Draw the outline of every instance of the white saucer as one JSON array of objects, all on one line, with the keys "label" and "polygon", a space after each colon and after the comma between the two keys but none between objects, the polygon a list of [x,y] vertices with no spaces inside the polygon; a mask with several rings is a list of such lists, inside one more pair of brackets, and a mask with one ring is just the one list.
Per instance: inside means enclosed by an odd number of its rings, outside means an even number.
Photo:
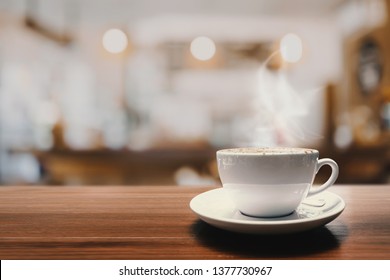
[{"label": "white saucer", "polygon": [[191,200],[190,207],[202,220],[216,227],[227,230],[241,233],[264,234],[280,234],[300,232],[315,228],[327,224],[341,214],[345,207],[345,202],[337,195],[328,191],[322,192],[305,200],[293,213],[287,216],[275,218],[258,218],[246,216],[240,213],[236,208],[234,204],[227,196],[222,188],[218,188],[198,195]]}]

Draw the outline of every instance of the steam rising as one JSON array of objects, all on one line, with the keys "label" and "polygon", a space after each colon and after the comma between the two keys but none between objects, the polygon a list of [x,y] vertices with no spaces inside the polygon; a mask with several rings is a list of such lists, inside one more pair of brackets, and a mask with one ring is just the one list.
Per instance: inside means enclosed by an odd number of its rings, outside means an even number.
[{"label": "steam rising", "polygon": [[[283,68],[276,70],[271,70],[267,69],[269,62],[277,56],[281,55],[280,51],[275,51],[259,68],[257,80],[258,82],[256,94],[252,107],[254,114],[251,118],[241,122],[241,131],[239,132],[242,137],[241,142],[236,144],[262,147],[263,146],[297,146],[301,145],[305,142],[319,140],[321,136],[305,130],[304,122],[309,116],[311,110],[315,109],[310,105],[311,100],[310,95],[318,92],[323,89],[299,91],[294,88],[288,79],[287,72]],[[248,138],[250,139],[248,144]]]}]

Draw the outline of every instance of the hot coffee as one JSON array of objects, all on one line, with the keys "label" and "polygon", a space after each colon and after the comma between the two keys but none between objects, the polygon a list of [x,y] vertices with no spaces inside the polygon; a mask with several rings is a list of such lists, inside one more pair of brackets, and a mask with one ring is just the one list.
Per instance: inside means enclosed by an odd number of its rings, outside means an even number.
[{"label": "hot coffee", "polygon": [[[278,147],[276,148],[238,148],[221,150],[217,152],[218,169],[223,186],[240,211],[244,214],[252,216],[267,217],[271,217],[287,215],[291,213],[295,210],[305,197],[316,194],[330,187],[336,181],[338,174],[338,166],[332,159],[319,159],[319,151],[311,149]],[[328,181],[319,187],[312,187],[315,175],[323,165],[329,165],[332,169],[332,173]]]}]

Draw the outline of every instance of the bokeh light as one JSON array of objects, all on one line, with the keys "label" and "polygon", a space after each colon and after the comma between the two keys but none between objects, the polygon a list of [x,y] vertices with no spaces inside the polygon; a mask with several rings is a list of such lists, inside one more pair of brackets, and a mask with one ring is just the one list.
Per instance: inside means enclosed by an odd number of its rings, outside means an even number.
[{"label": "bokeh light", "polygon": [[282,39],[280,43],[280,50],[282,58],[287,62],[292,63],[298,62],[301,58],[303,52],[302,41],[298,35],[291,33],[287,33]]},{"label": "bokeh light", "polygon": [[210,38],[202,36],[196,38],[191,42],[191,46],[190,49],[192,54],[196,59],[204,61],[211,59],[214,55],[216,51],[216,47],[214,42]]},{"label": "bokeh light", "polygon": [[109,29],[104,33],[102,41],[104,47],[108,52],[113,53],[119,53],[125,50],[128,44],[128,40],[126,35],[122,30],[116,29]]}]

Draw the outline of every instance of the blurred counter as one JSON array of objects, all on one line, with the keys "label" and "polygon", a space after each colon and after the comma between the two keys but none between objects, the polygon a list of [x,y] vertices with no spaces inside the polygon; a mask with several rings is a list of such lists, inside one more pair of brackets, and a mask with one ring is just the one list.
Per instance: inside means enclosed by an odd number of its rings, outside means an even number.
[{"label": "blurred counter", "polygon": [[142,185],[147,184],[172,185],[178,183],[176,177],[182,168],[197,174],[200,178],[203,174],[208,177],[213,171],[213,161],[215,157],[215,149],[208,147],[171,147],[169,148],[159,148],[140,151],[126,150],[110,150],[106,149],[77,151],[66,149],[51,150],[46,152],[33,152],[43,166],[45,182],[51,185],[69,185],[80,184],[105,185],[109,184]]}]

